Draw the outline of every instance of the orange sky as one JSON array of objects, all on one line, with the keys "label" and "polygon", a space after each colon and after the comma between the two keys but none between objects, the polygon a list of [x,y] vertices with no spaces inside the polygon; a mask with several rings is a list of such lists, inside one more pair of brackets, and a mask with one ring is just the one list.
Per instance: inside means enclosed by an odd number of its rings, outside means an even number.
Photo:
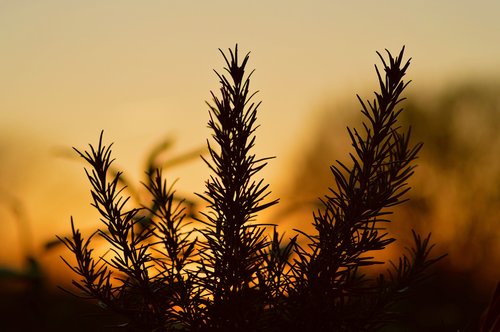
[{"label": "orange sky", "polygon": [[[246,5],[232,1],[189,2],[183,1],[148,1],[147,5],[134,1],[0,1],[0,152],[2,159],[0,170],[0,197],[13,197],[22,203],[32,227],[37,247],[46,240],[69,229],[69,215],[82,223],[92,215],[87,186],[81,184],[85,177],[80,163],[57,157],[54,152],[57,148],[75,146],[83,149],[87,143],[96,143],[100,130],[105,129],[105,141],[115,143],[116,162],[138,179],[144,151],[160,139],[169,135],[176,138],[178,152],[203,145],[208,134],[206,127],[209,92],[218,88],[212,69],[220,69],[224,64],[216,48],[229,48],[238,42],[243,52],[252,51],[249,67],[257,69],[252,80],[253,88],[261,91],[256,97],[262,101],[256,153],[261,156],[277,155],[265,172],[274,188],[284,181],[291,156],[304,139],[315,113],[321,106],[334,100],[346,100],[374,85],[373,63],[378,61],[375,51],[387,48],[396,53],[404,44],[413,60],[409,74],[413,82],[412,89],[433,89],[465,77],[500,74],[500,4],[496,1],[442,1],[436,2],[366,1],[362,6],[342,1],[315,1],[314,5],[301,1],[255,1]],[[0,204],[3,227],[0,243],[0,264],[15,264],[20,255],[15,221],[9,203]],[[204,165],[198,160],[185,167],[179,168],[171,179],[179,177],[178,189],[185,192],[202,191],[206,175]]]}]

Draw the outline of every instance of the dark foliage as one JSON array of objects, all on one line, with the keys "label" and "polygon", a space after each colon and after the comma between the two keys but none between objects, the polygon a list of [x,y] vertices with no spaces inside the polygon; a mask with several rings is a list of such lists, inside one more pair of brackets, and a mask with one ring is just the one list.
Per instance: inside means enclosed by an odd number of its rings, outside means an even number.
[{"label": "dark foliage", "polygon": [[210,118],[208,125],[212,130],[217,149],[207,142],[212,162],[204,161],[214,173],[206,183],[206,193],[199,196],[208,203],[209,212],[202,212],[206,220],[198,220],[205,225],[200,231],[204,238],[200,243],[200,268],[198,272],[199,283],[211,299],[206,309],[207,329],[215,331],[240,329],[249,330],[263,330],[263,293],[257,277],[262,269],[264,261],[263,251],[269,244],[264,234],[265,226],[251,223],[257,212],[277,203],[277,200],[266,203],[261,203],[268,194],[268,185],[253,179],[254,175],[266,165],[265,159],[258,159],[250,152],[255,142],[255,133],[258,104],[253,104],[249,93],[250,75],[244,78],[244,70],[249,57],[245,56],[240,66],[236,47],[234,54],[231,50],[229,59],[223,54],[230,78],[217,73],[221,83],[220,98],[212,93],[214,105],[210,105]]},{"label": "dark foliage", "polygon": [[[72,283],[86,296],[98,300],[101,306],[110,309],[127,317],[131,329],[146,330],[169,329],[173,326],[179,328],[196,322],[192,310],[197,308],[197,294],[188,275],[181,273],[188,263],[196,242],[189,239],[189,232],[184,231],[182,206],[174,203],[174,194],[162,179],[160,170],[156,172],[155,180],[149,184],[148,188],[153,197],[154,209],[147,209],[147,217],[138,217],[145,208],[126,208],[128,197],[124,197],[118,187],[120,172],[109,181],[107,176],[111,165],[111,146],[103,146],[101,136],[97,150],[90,146],[90,152],[82,152],[75,150],[91,165],[92,171],[85,171],[92,185],[93,205],[101,215],[105,230],[99,230],[85,241],[72,222],[72,236],[59,239],[75,254],[77,266],[73,267],[66,262],[81,279]],[[90,241],[95,234],[104,238],[110,246],[110,250],[113,254],[112,258],[101,257],[96,261],[89,246]],[[148,217],[148,227],[141,222]]]},{"label": "dark foliage", "polygon": [[[353,148],[349,163],[339,162],[331,167],[336,186],[321,200],[323,207],[313,214],[314,235],[298,231],[309,243],[300,245],[296,236],[285,242],[274,226],[255,222],[257,213],[275,204],[278,200],[268,200],[268,184],[256,177],[269,158],[258,158],[251,152],[254,145],[258,104],[253,102],[249,87],[251,74],[245,75],[248,54],[239,63],[237,48],[225,56],[227,76],[216,72],[221,84],[220,97],[213,93],[208,125],[215,143],[207,142],[210,159],[204,159],[212,173],[206,184],[206,193],[198,195],[209,205],[197,220],[198,228],[189,231],[183,203],[167,185],[159,170],[148,169],[150,181],[145,184],[152,196],[152,205],[133,207],[119,186],[121,174],[111,172],[111,146],[104,146],[101,137],[97,148],[78,153],[92,167],[86,171],[92,187],[93,204],[102,217],[103,228],[85,240],[72,221],[72,235],[60,239],[76,257],[76,267],[66,262],[80,278],[72,283],[86,297],[97,300],[100,305],[122,315],[129,330],[159,331],[373,331],[398,318],[392,311],[393,305],[407,294],[409,289],[424,278],[429,267],[440,258],[430,258],[430,236],[422,237],[414,232],[414,244],[385,275],[370,277],[364,271],[365,267],[382,263],[373,258],[373,252],[382,250],[394,241],[383,228],[389,220],[390,208],[405,201],[406,182],[413,173],[414,161],[421,146],[410,144],[410,131],[403,132],[398,123],[400,97],[407,84],[402,81],[410,61],[403,62],[403,50],[395,59],[388,51],[388,62],[381,56],[384,73],[377,72],[380,88],[372,102],[361,102],[365,119],[361,129],[348,129]],[[97,234],[109,244],[109,253],[97,258],[90,246],[91,239]]]},{"label": "dark foliage", "polygon": [[350,156],[352,165],[348,166],[339,161],[331,169],[337,187],[330,190],[331,194],[322,199],[323,207],[314,214],[315,235],[303,234],[310,239],[309,249],[296,245],[297,258],[292,270],[296,279],[290,297],[298,305],[292,317],[303,316],[298,320],[303,326],[299,330],[314,326],[313,330],[330,329],[361,331],[373,331],[392,318],[389,308],[407,289],[414,282],[421,278],[426,268],[438,259],[431,259],[427,256],[432,247],[429,243],[430,236],[425,239],[414,233],[415,247],[396,264],[392,264],[394,270],[389,272],[389,278],[380,275],[377,280],[371,280],[360,272],[360,267],[379,264],[369,252],[381,250],[394,241],[384,230],[384,223],[390,222],[387,218],[390,213],[387,209],[404,201],[403,195],[409,190],[405,183],[413,173],[414,166],[410,164],[416,157],[421,145],[410,146],[410,131],[402,133],[396,119],[402,110],[398,105],[402,100],[400,96],[407,84],[402,79],[410,62],[402,63],[403,51],[394,59],[389,52],[387,64],[379,53],[384,66],[385,80],[376,67],[380,88],[373,101],[365,103],[358,97],[362,106],[362,113],[366,119],[361,130],[347,128],[354,151]]}]

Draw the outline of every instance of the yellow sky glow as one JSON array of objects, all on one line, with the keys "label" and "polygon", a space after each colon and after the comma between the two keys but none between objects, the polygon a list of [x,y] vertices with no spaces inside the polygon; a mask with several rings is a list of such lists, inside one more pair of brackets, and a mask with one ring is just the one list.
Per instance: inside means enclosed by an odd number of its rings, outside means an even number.
[{"label": "yellow sky glow", "polygon": [[[404,44],[413,60],[409,74],[415,89],[438,88],[454,79],[475,76],[500,74],[500,3],[496,1],[469,2],[465,1],[415,2],[388,1],[347,3],[342,1],[317,1],[313,4],[300,1],[255,1],[245,4],[232,1],[191,2],[181,1],[149,1],[145,4],[134,1],[50,1],[0,1],[0,152],[2,156],[0,171],[0,191],[21,201],[32,224],[36,246],[69,229],[69,215],[83,221],[92,215],[89,196],[81,163],[57,157],[54,150],[75,146],[83,149],[88,143],[96,143],[101,130],[105,130],[105,141],[115,143],[114,154],[119,165],[139,179],[145,150],[166,136],[176,137],[176,152],[203,146],[209,133],[206,127],[209,91],[219,88],[212,69],[220,70],[224,63],[216,48],[228,49],[238,43],[242,52],[252,51],[249,67],[256,68],[252,81],[253,88],[260,91],[256,98],[262,100],[256,154],[260,156],[276,156],[264,173],[275,188],[286,179],[289,159],[300,145],[316,111],[331,100],[348,100],[374,86],[373,63],[378,61],[375,51],[387,48],[396,53]],[[21,252],[17,244],[16,229],[8,203],[0,208],[7,232],[1,234],[0,256],[0,264],[17,264]],[[183,192],[202,191],[206,174],[202,161],[196,161],[172,174],[172,179],[180,178],[178,185]]]}]

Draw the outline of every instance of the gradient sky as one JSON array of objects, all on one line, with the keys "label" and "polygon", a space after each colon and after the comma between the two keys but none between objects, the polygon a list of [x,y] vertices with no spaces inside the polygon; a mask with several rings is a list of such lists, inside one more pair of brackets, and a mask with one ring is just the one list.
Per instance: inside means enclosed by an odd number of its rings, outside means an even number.
[{"label": "gradient sky", "polygon": [[[146,149],[165,136],[176,137],[178,151],[202,146],[208,134],[206,100],[210,99],[209,91],[218,89],[217,79],[212,69],[220,70],[224,64],[217,48],[227,49],[238,43],[242,52],[251,51],[250,68],[256,68],[252,81],[253,88],[261,91],[256,97],[262,101],[256,153],[260,156],[277,155],[264,173],[277,182],[284,180],[291,156],[305,138],[306,128],[323,105],[338,100],[355,99],[355,93],[375,88],[373,64],[378,61],[375,51],[386,48],[396,53],[405,44],[407,54],[413,58],[409,74],[413,89],[440,89],[445,85],[471,77],[498,77],[500,73],[500,3],[496,1],[313,1],[202,1],[0,1],[0,155],[0,196],[14,198],[22,202],[38,242],[68,229],[69,214],[84,220],[88,214],[78,209],[89,206],[88,188],[80,184],[84,177],[82,165],[55,156],[54,149],[73,146],[84,148],[87,143],[95,143],[101,130],[105,130],[105,141],[115,143],[115,154],[118,164],[135,175],[140,174],[140,162]],[[197,161],[172,175],[172,179],[180,176],[179,186],[184,192],[201,191],[207,174],[199,171],[204,165]],[[7,203],[0,207],[5,234],[15,234],[17,229]],[[14,248],[16,236],[9,236],[2,248]]]}]

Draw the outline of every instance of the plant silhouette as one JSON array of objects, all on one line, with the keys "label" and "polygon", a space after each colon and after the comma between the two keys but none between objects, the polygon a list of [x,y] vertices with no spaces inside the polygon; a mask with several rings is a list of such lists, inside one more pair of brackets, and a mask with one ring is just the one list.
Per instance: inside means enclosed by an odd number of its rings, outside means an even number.
[{"label": "plant silhouette", "polygon": [[[371,277],[364,273],[364,267],[382,263],[373,258],[372,252],[385,249],[393,240],[383,228],[389,220],[390,208],[405,201],[406,182],[412,173],[421,144],[410,144],[410,131],[404,132],[399,125],[401,95],[407,84],[403,80],[410,61],[403,62],[404,47],[396,58],[387,51],[387,60],[379,53],[384,72],[376,70],[380,89],[373,101],[361,102],[364,119],[361,129],[347,129],[353,148],[349,162],[338,162],[330,168],[336,185],[321,201],[322,205],[313,215],[314,234],[299,231],[286,242],[275,226],[256,222],[257,213],[279,202],[268,198],[268,184],[257,176],[270,158],[258,158],[252,152],[256,139],[258,103],[253,102],[249,77],[246,73],[249,53],[239,62],[237,45],[228,55],[221,51],[226,63],[225,74],[216,73],[220,81],[220,95],[212,94],[208,123],[214,141],[207,141],[209,156],[204,159],[212,174],[207,181],[205,193],[198,195],[208,204],[192,228],[183,203],[178,201],[172,187],[168,186],[160,170],[147,170],[153,181],[144,184],[152,196],[152,205],[134,207],[120,187],[121,173],[112,172],[111,145],[105,146],[102,133],[98,145],[83,152],[75,149],[90,167],[86,172],[90,182],[93,205],[100,213],[103,228],[85,239],[71,219],[72,236],[59,237],[76,259],[76,266],[64,261],[79,277],[72,282],[82,296],[96,300],[99,306],[124,316],[123,326],[132,331],[360,331],[375,331],[398,317],[391,309],[395,303],[407,295],[412,287],[426,277],[428,268],[442,257],[431,257],[430,235],[423,237],[413,232],[414,244],[386,273]],[[109,254],[99,257],[94,254],[91,242],[96,235],[102,237],[109,245]],[[144,215],[148,216],[148,227],[140,226]],[[299,236],[308,243],[299,243]]]}]

